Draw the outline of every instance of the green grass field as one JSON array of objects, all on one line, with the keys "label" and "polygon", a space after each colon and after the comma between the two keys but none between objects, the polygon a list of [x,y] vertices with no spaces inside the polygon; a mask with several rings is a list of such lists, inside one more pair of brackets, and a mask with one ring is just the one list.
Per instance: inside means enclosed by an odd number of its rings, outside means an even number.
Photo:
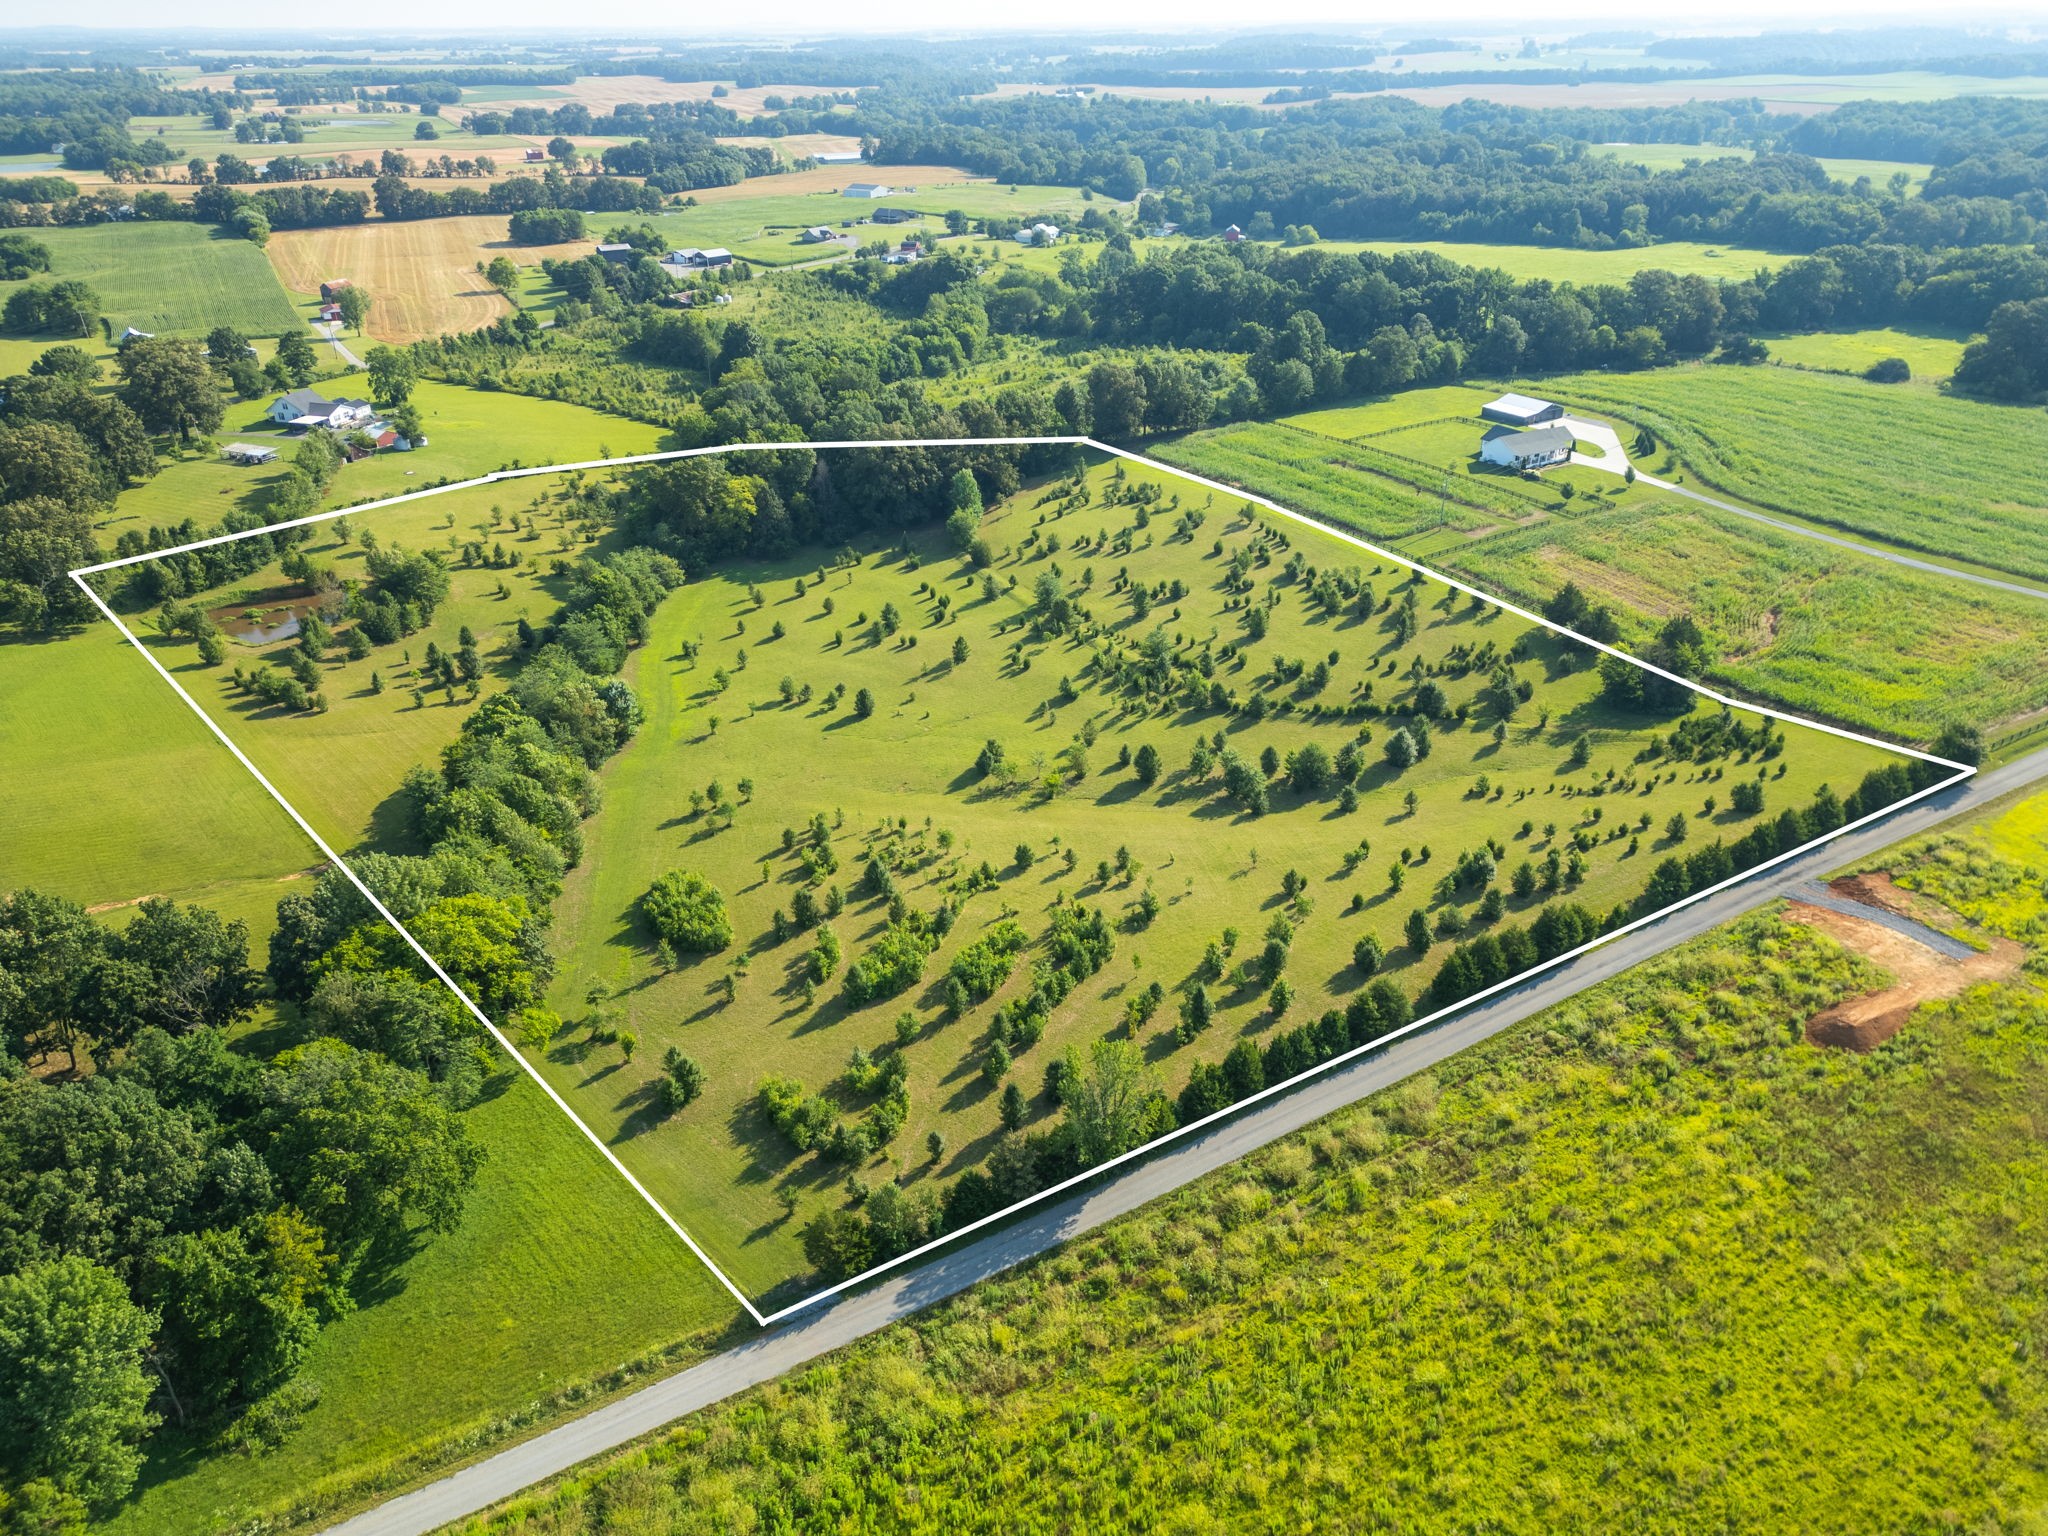
[{"label": "green grass field", "polygon": [[1736,369],[1701,365],[1619,376],[1585,374],[1548,382],[1545,389],[1555,397],[1653,432],[1699,481],[1754,504],[1917,550],[2038,579],[2048,578],[2048,494],[2038,469],[2048,451],[2048,417],[2039,412],[1792,369]]},{"label": "green grass field", "polygon": [[0,889],[36,886],[97,909],[156,895],[203,903],[248,923],[260,946],[288,880],[320,860],[317,850],[134,651],[103,623],[71,637],[40,642],[15,640],[0,647],[0,773],[9,787],[0,798]]},{"label": "green grass field", "polygon": [[[116,335],[127,326],[155,333],[202,335],[220,324],[232,325],[249,335],[278,336],[299,327],[300,318],[262,251],[247,241],[216,236],[210,228],[188,223],[129,222],[35,230],[34,238],[50,248],[54,278],[80,278],[94,287]],[[19,285],[0,282],[0,303]]]},{"label": "green grass field", "polygon": [[[1287,867],[1308,872],[1317,913],[1296,939],[1290,967],[1307,1017],[1358,985],[1346,957],[1365,931],[1397,950],[1400,924],[1415,897],[1395,898],[1386,872],[1403,848],[1457,849],[1489,834],[1540,860],[1550,840],[1516,832],[1523,819],[1580,821],[1557,797],[1627,768],[1647,729],[1598,705],[1590,674],[1558,675],[1551,661],[1533,707],[1553,712],[1549,729],[1522,724],[1499,749],[1478,729],[1452,735],[1409,779],[1423,796],[1412,819],[1379,774],[1355,819],[1312,804],[1250,821],[1169,780],[1147,793],[1111,766],[1115,748],[1152,741],[1176,768],[1197,732],[1221,723],[1201,716],[1122,717],[1091,690],[1061,709],[1053,673],[1078,674],[1088,652],[1036,647],[1028,673],[1001,664],[1002,632],[1024,606],[1014,595],[986,605],[951,578],[965,611],[950,625],[912,617],[924,657],[892,646],[832,645],[830,631],[892,602],[913,617],[930,610],[917,585],[952,568],[927,544],[921,572],[873,560],[829,580],[834,616],[789,595],[803,565],[734,569],[693,584],[663,608],[632,675],[650,716],[641,737],[605,771],[605,809],[589,824],[590,852],[559,905],[560,1007],[573,1013],[590,982],[604,983],[643,1044],[632,1065],[569,1040],[547,1052],[544,1070],[743,1284],[762,1290],[802,1269],[794,1234],[809,1211],[838,1198],[839,1172],[796,1160],[750,1107],[756,1081],[771,1066],[823,1088],[856,1044],[877,1050],[906,1002],[927,1030],[910,1052],[913,1111],[892,1155],[911,1177],[941,1181],[979,1160],[997,1136],[995,1094],[977,1077],[986,1012],[943,1025],[927,988],[847,1014],[831,999],[805,1007],[787,978],[806,946],[769,947],[760,936],[795,886],[777,831],[819,810],[846,817],[834,843],[851,878],[894,816],[954,834],[953,852],[923,862],[905,892],[925,906],[963,863],[988,859],[1006,871],[1000,894],[975,901],[930,967],[933,975],[1004,910],[1036,929],[1057,891],[1102,903],[1124,921],[1148,880],[1164,904],[1163,914],[1058,1012],[1044,1042],[1015,1069],[1027,1087],[1062,1045],[1098,1034],[1147,977],[1175,986],[1226,925],[1262,932]],[[658,873],[677,866],[705,871],[732,901],[736,933],[756,963],[729,1007],[714,1000],[714,964],[661,973],[634,918],[634,902]],[[961,775],[990,734],[1037,762],[1055,756],[1084,719],[1101,731],[1090,776],[1046,802],[963,786]],[[1179,631],[1196,642],[1234,626],[1211,592],[1218,562],[1204,551],[1232,511],[1191,488],[1182,497],[1212,519],[1194,546],[1158,538],[1141,567],[1154,579],[1191,581]],[[1256,988],[1229,991],[1216,1029],[1185,1051],[1154,1026],[1147,1045],[1173,1092],[1193,1057],[1219,1058],[1238,1035],[1271,1027]],[[1819,781],[1851,782],[1882,754],[1821,738],[1800,738],[1774,803],[1799,803]],[[1259,652],[1337,647],[1340,678],[1363,669],[1386,637],[1307,622],[1287,603]],[[645,1111],[649,1077],[669,1043],[698,1056],[712,1079],[702,1103],[664,1124]],[[882,702],[873,721],[779,703],[771,677],[786,671],[802,681],[872,687]],[[1523,624],[1477,616],[1462,606],[1434,618],[1414,649],[1435,658],[1457,643],[1511,645]],[[756,785],[734,831],[712,835],[687,812],[691,789],[745,775]],[[1581,895],[1600,908],[1639,890],[1649,860],[1602,844]],[[1614,817],[1663,819],[1705,793],[1682,773],[1626,799]],[[1334,748],[1350,731],[1276,723],[1232,732],[1243,750],[1327,737]],[[1027,494],[989,519],[994,540],[1020,546],[1035,514]],[[838,928],[854,956],[879,928],[879,912],[858,899]],[[1583,779],[1558,776],[1565,742],[1590,729],[1600,744]],[[1145,878],[1099,885],[1092,868],[1124,845],[1144,864]],[[1076,512],[1058,521],[1066,543],[1124,524],[1124,515]],[[749,667],[726,698],[712,695],[709,674],[745,649]],[[1302,529],[1295,544],[1319,564],[1350,559],[1336,542]],[[923,1169],[926,1130],[941,1129],[954,1150],[938,1169]],[[1018,550],[995,568],[1029,582],[1046,562]],[[1031,841],[1045,858],[1027,874],[1009,867],[1016,842]],[[1481,771],[1507,788],[1494,802],[1467,793]],[[970,658],[957,677],[946,655],[955,636],[969,639]],[[1374,850],[1352,873],[1339,856],[1362,837]],[[671,660],[686,639],[706,648],[692,667]],[[775,595],[757,614],[745,593],[755,581]],[[760,639],[777,618],[794,632],[781,642]],[[1434,882],[1438,865],[1414,869],[1417,892]],[[1401,966],[1399,980],[1412,989],[1425,972]],[[1150,626],[1117,619],[1129,642]],[[778,1203],[785,1187],[799,1202],[793,1218]],[[1074,848],[1073,871],[1054,860]]]},{"label": "green grass field", "polygon": [[1453,1523],[1499,1531],[2001,1529],[2048,1497],[2038,1446],[2048,1401],[2030,1342],[2048,1328],[2043,1250],[2023,1215],[2048,1200],[2041,1072],[2043,927],[2033,874],[2048,860],[2048,799],[2034,799],[1978,834],[1886,864],[2032,952],[2032,978],[1922,1007],[1900,1036],[1867,1056],[1820,1049],[1799,1038],[1811,1013],[1879,979],[1833,941],[1770,912],[1711,934],[1014,1273],[457,1527],[466,1536],[556,1536],[826,1527],[855,1488],[872,1524],[974,1533],[1089,1526],[1198,1532],[1293,1528],[1429,1530]]},{"label": "green grass field", "polygon": [[1664,242],[1636,248],[1589,251],[1543,246],[1431,241],[1350,241],[1325,239],[1318,248],[1341,251],[1370,250],[1387,256],[1407,251],[1427,251],[1470,267],[1503,270],[1517,280],[1541,279],[1578,284],[1621,284],[1639,270],[1658,270],[1738,280],[1761,270],[1772,270],[1796,258],[1790,255],[1742,248],[1682,242]]},{"label": "green grass field", "polygon": [[[545,462],[572,462],[652,451],[662,445],[663,431],[651,425],[540,397],[423,381],[414,386],[412,401],[422,413],[428,444],[410,453],[385,453],[342,468],[333,482],[327,505],[338,506],[421,490],[436,483],[468,479],[501,468]],[[210,528],[231,504],[260,511],[287,466],[247,468],[226,463],[216,454],[196,451],[172,458],[153,479],[123,494],[102,526],[102,540],[109,543],[126,527],[171,526],[189,517]],[[274,444],[288,458],[292,439],[263,418],[269,397],[232,406],[220,433],[221,440]],[[367,393],[367,379],[343,377],[323,386],[330,395]],[[436,522],[450,509],[436,508],[432,520]],[[521,493],[510,491],[496,499],[507,501]]]},{"label": "green grass field", "polygon": [[2048,644],[2048,604],[1886,565],[1860,555],[1775,530],[1701,505],[1667,498],[1652,518],[1622,508],[1505,531],[1437,556],[1476,582],[1526,602],[1541,602],[1569,580],[1636,619],[1623,625],[1639,643],[1671,614],[1690,613],[1707,631],[1719,654],[1713,678],[1753,696],[1904,739],[1930,739],[1950,720],[1992,723],[2048,703],[2048,672],[2038,662]]},{"label": "green grass field", "polygon": [[[1128,646],[1161,621],[1194,646],[1226,644],[1239,633],[1210,543],[1244,547],[1267,520],[1240,521],[1231,501],[1165,477],[1161,485],[1207,521],[1193,542],[1170,537],[1168,510],[1141,532],[1124,509],[1098,505],[1047,522],[1034,492],[992,511],[986,526],[1020,588],[988,602],[928,538],[920,570],[874,556],[831,575],[823,596],[792,595],[817,558],[710,572],[666,602],[628,672],[648,714],[642,734],[604,770],[604,808],[586,827],[589,850],[557,907],[558,1007],[572,1017],[595,982],[641,1042],[634,1059],[563,1036],[538,1063],[742,1285],[760,1294],[803,1272],[796,1228],[838,1194],[843,1170],[796,1159],[752,1107],[758,1077],[774,1068],[826,1089],[856,1045],[879,1049],[907,1004],[926,1033],[909,1051],[913,1111],[890,1153],[909,1177],[941,1184],[986,1155],[996,1136],[996,1093],[979,1077],[987,1010],[947,1025],[936,1013],[936,978],[956,950],[1011,910],[1035,933],[1059,892],[1097,903],[1125,924],[1148,886],[1163,905],[1150,927],[1125,930],[1110,968],[1070,996],[1016,1074],[1033,1093],[1045,1059],[1104,1030],[1147,980],[1178,987],[1210,941],[1234,925],[1255,952],[1290,867],[1306,873],[1315,911],[1295,940],[1289,968],[1305,1018],[1363,984],[1348,958],[1362,933],[1380,937],[1401,984],[1413,991],[1429,974],[1401,948],[1400,926],[1461,850],[1492,836],[1507,850],[1505,870],[1585,828],[1589,867],[1577,896],[1600,911],[1640,891],[1663,831],[1632,851],[1622,825],[1690,810],[1706,835],[1739,835],[1740,824],[1702,814],[1708,770],[1643,771],[1636,754],[1668,722],[1613,713],[1541,632],[1531,638],[1537,694],[1500,745],[1481,724],[1455,729],[1396,788],[1369,746],[1368,794],[1353,817],[1281,791],[1281,811],[1253,820],[1180,781],[1190,746],[1224,717],[1127,711],[1087,679],[1091,649],[1063,641],[1004,657],[1055,532],[1096,584],[1091,604]],[[904,890],[921,907],[984,858],[1005,872],[997,892],[971,902],[919,987],[896,1000],[846,1012],[831,986],[813,1007],[790,980],[809,946],[763,938],[799,877],[778,836],[816,812],[845,817],[833,842],[849,890],[872,849],[910,842]],[[326,716],[247,715],[218,682],[198,695],[318,825],[349,843],[375,833],[377,804],[460,724],[461,709],[362,690],[369,670],[394,666],[384,653],[340,669]],[[1512,648],[1530,626],[1424,589],[1420,636],[1399,652],[1376,625],[1320,619],[1288,584],[1268,637],[1216,673],[1239,690],[1262,678],[1271,655],[1336,653],[1332,701],[1372,684],[1391,700],[1412,652],[1438,666],[1458,647]],[[703,871],[727,894],[749,970],[725,1004],[717,961],[661,972],[633,912],[655,875],[678,866]],[[1272,1027],[1259,985],[1224,990],[1215,1029],[1184,1050],[1154,1024],[1147,1047],[1170,1092],[1195,1058],[1218,1059],[1239,1036]],[[1821,781],[1850,786],[1884,753],[1797,730],[1771,805],[1803,805]],[[1054,792],[994,793],[967,772],[985,738],[1001,737],[1035,784],[1079,733],[1095,739],[1087,772]],[[495,572],[463,573],[433,632],[472,622],[489,657],[519,601],[492,598]],[[652,1074],[671,1043],[698,1057],[711,1077],[703,1101],[664,1123],[646,1109]],[[1359,729],[1290,715],[1228,729],[1240,751],[1342,743]],[[1106,586],[1120,565],[1189,586],[1175,613],[1137,621]],[[1316,565],[1354,567],[1391,600],[1398,571],[1295,524],[1292,545]],[[691,791],[745,777],[754,789],[733,830],[717,832],[690,811]],[[872,689],[875,718],[780,700],[778,677],[799,685]],[[1168,767],[1158,788],[1141,792],[1114,753],[1151,741]],[[880,911],[858,896],[837,926],[851,960],[879,931]],[[902,637],[879,645],[860,636],[886,602],[908,617]],[[1093,871],[1124,846],[1143,874],[1102,883]],[[953,1148],[934,1169],[918,1153],[934,1128]],[[1590,732],[1590,766],[1568,769],[1567,748]],[[1028,873],[1013,865],[1020,840],[1043,856]],[[1101,541],[1129,527],[1133,551],[1113,554]],[[959,604],[945,623],[933,618],[940,589]],[[1079,679],[1074,701],[1060,701],[1060,674]],[[704,647],[694,664],[676,664],[686,642]],[[1445,684],[1461,700],[1484,676]],[[970,645],[964,665],[950,661],[956,637]],[[396,514],[431,518],[432,499]],[[1392,867],[1413,881],[1397,896]]]},{"label": "green grass field", "polygon": [[[1724,158],[1753,159],[1754,151],[1745,147],[1690,144],[1616,144],[1597,145],[1593,151],[1656,171],[1679,169],[1692,159],[1707,161]],[[1817,156],[1818,163],[1836,180],[1852,183],[1865,176],[1876,186],[1883,189],[1894,174],[1903,173],[1908,177],[1909,192],[1916,192],[1929,176],[1933,167],[1927,163]]]},{"label": "green grass field", "polygon": [[538,1089],[508,1068],[490,1080],[486,1098],[463,1117],[466,1129],[488,1153],[457,1230],[431,1239],[376,1278],[373,1300],[323,1330],[299,1379],[317,1386],[318,1403],[280,1449],[253,1458],[159,1435],[136,1493],[114,1516],[93,1526],[98,1536],[213,1536],[227,1530],[292,1528],[374,1499],[407,1479],[591,1401],[649,1368],[672,1367],[713,1346],[740,1315],[728,1296]]},{"label": "green grass field", "polygon": [[1945,380],[1953,373],[1970,338],[1964,335],[1904,331],[1892,328],[1871,328],[1856,331],[1764,336],[1772,361],[1798,368],[1859,375],[1879,361],[1895,357],[1907,362],[1915,381],[1934,382]]}]

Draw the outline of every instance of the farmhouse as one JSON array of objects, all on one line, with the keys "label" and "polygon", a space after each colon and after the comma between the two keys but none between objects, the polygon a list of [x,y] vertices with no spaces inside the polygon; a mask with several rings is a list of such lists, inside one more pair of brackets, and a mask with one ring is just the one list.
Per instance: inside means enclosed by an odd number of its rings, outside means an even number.
[{"label": "farmhouse", "polygon": [[813,244],[831,241],[836,238],[834,230],[828,226],[811,226],[803,231],[800,237],[801,243]]},{"label": "farmhouse", "polygon": [[596,254],[608,261],[618,264],[630,264],[635,254],[634,246],[624,243],[599,243],[596,247]]},{"label": "farmhouse", "polygon": [[332,401],[311,389],[299,389],[278,397],[266,411],[266,417],[274,423],[302,431],[321,426],[334,430],[348,430],[373,420],[376,413],[370,402],[358,399]]},{"label": "farmhouse", "polygon": [[243,443],[234,443],[225,446],[222,450],[223,457],[231,463],[247,466],[267,465],[278,461],[277,448]]},{"label": "farmhouse", "polygon": [[1508,393],[1482,406],[1480,412],[1483,419],[1512,426],[1526,427],[1560,419],[1563,414],[1563,407],[1555,403],[1515,393]]},{"label": "farmhouse", "polygon": [[1029,246],[1047,246],[1058,243],[1062,235],[1059,227],[1040,222],[1015,231],[1013,237],[1018,243]]},{"label": "farmhouse", "polygon": [[880,199],[890,194],[893,188],[882,184],[860,182],[850,184],[843,188],[841,196],[858,199]]},{"label": "farmhouse", "polygon": [[1526,430],[1497,425],[1481,440],[1480,457],[1483,462],[1518,470],[1538,469],[1569,460],[1575,440],[1571,429],[1565,425],[1555,423]]}]

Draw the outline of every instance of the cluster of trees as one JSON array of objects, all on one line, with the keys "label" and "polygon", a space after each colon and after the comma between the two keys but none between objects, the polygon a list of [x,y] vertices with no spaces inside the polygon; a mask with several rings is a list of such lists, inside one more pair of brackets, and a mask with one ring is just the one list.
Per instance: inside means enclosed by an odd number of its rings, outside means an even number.
[{"label": "cluster of trees", "polygon": [[[140,1442],[162,1420],[193,1428],[216,1425],[282,1392],[305,1359],[322,1321],[350,1310],[354,1280],[369,1256],[418,1230],[445,1231],[456,1222],[482,1157],[429,1076],[327,1029],[333,1012],[311,1011],[314,1037],[265,1064],[228,1046],[224,1027],[250,1014],[261,992],[241,923],[154,898],[117,934],[64,900],[26,888],[0,899],[0,1374],[0,1509],[37,1530],[69,1530],[129,1490],[141,1462]],[[29,1076],[26,1063],[57,1048],[95,1058],[90,1076]]]}]

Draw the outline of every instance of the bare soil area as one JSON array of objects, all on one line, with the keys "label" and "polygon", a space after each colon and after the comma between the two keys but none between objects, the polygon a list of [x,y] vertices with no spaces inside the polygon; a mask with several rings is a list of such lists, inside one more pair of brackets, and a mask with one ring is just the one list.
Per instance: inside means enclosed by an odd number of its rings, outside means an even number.
[{"label": "bare soil area", "polygon": [[[2026,951],[2012,940],[1993,938],[1989,949],[1960,960],[1945,956],[1886,925],[1796,900],[1788,904],[1787,917],[1822,932],[1892,975],[1892,986],[1838,1003],[1810,1018],[1806,1033],[1810,1042],[1866,1052],[1897,1034],[1920,1004],[1955,996],[1977,984],[2007,980],[2019,973]],[[1961,928],[1963,920],[1939,905],[1895,886],[1887,873],[1850,876],[1830,883],[1836,895],[1944,929]]]}]

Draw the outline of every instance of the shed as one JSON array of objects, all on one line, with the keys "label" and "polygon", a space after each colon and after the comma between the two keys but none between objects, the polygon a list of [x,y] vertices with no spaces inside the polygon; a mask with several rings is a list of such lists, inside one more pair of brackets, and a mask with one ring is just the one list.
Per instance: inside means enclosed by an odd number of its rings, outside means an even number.
[{"label": "shed", "polygon": [[634,247],[625,243],[599,243],[596,247],[596,254],[608,261],[621,264],[629,264],[635,255]]},{"label": "shed", "polygon": [[1513,426],[1531,426],[1559,419],[1564,415],[1563,407],[1556,403],[1509,392],[1482,406],[1480,412],[1483,419]]},{"label": "shed", "polygon": [[841,195],[848,198],[863,199],[878,199],[888,196],[893,189],[889,185],[861,182],[849,184],[842,190]]},{"label": "shed", "polygon": [[238,443],[234,443],[225,446],[222,450],[223,457],[232,463],[249,466],[265,465],[278,461],[278,451],[275,447]]}]

